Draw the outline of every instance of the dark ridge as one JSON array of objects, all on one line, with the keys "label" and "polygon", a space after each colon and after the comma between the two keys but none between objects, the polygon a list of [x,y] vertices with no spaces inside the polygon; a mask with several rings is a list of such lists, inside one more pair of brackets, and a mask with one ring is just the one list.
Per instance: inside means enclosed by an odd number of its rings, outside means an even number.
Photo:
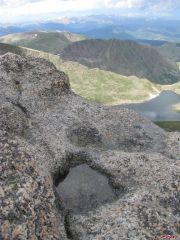
[{"label": "dark ridge", "polygon": [[65,60],[76,61],[91,68],[98,68],[118,73],[124,75],[129,76],[134,75],[140,78],[146,78],[156,83],[163,84],[170,84],[179,81],[180,77],[180,72],[178,68],[172,63],[167,60],[161,56],[159,52],[154,49],[153,47],[141,45],[133,41],[127,40],[99,40],[86,40],[77,42],[70,45],[64,49],[61,55]]},{"label": "dark ridge", "polygon": [[23,49],[20,47],[16,46],[3,43],[0,43],[0,55],[6,54],[8,52],[20,55],[22,56],[24,53]]},{"label": "dark ridge", "polygon": [[167,59],[176,63],[176,62],[180,62],[180,44],[178,43],[165,43],[167,44],[163,44],[163,45],[156,48],[159,52],[161,54]]}]

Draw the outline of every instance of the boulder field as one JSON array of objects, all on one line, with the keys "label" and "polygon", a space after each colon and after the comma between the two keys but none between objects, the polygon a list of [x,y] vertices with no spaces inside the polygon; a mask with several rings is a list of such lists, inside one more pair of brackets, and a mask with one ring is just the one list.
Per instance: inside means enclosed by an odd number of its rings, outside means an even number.
[{"label": "boulder field", "polygon": [[[179,213],[180,201],[179,187],[178,183],[180,166],[179,162],[180,156],[180,133],[167,133],[151,122],[141,117],[136,113],[125,108],[116,109],[91,103],[74,94],[71,90],[68,78],[63,72],[58,72],[54,65],[45,60],[25,57],[8,53],[0,57],[0,239],[5,240],[65,240],[69,239],[80,240],[147,240],[158,239],[165,235],[180,237]],[[81,164],[85,164],[107,177],[112,188],[116,194],[116,199],[86,212],[80,213],[65,209],[56,191],[57,184],[65,179],[70,169]]]}]

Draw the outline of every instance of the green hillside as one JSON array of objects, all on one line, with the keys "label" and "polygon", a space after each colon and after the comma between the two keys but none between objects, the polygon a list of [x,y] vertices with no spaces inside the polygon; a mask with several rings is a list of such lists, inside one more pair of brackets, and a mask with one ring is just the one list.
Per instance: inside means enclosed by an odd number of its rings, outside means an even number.
[{"label": "green hillside", "polygon": [[0,42],[14,45],[19,46],[35,49],[41,51],[52,53],[58,53],[60,52],[66,47],[73,42],[79,41],[84,39],[86,38],[80,35],[67,32],[56,32],[36,31],[32,31],[34,32],[20,33],[12,34],[1,37],[0,38]]},{"label": "green hillside", "polygon": [[88,67],[82,65],[74,62],[65,61],[60,65],[60,69],[67,73],[69,75],[71,82],[71,86],[74,91],[79,95],[92,101],[100,103],[109,104],[118,104],[124,102],[139,102],[150,98],[151,95],[159,92],[155,85],[146,79],[140,79],[134,76],[130,77],[123,76],[112,72],[108,71],[101,70],[97,68],[92,69],[88,69]]},{"label": "green hillside", "polygon": [[162,121],[158,121],[160,122],[155,122],[155,124],[156,124],[160,127],[166,130],[167,131],[180,131],[180,121],[164,121],[166,122]]},{"label": "green hillside", "polygon": [[76,62],[62,60],[59,56],[42,52],[27,49],[23,49],[28,52],[26,54],[36,57],[39,57],[47,59],[53,63],[60,70],[65,72],[69,76],[72,90],[77,94],[91,101],[106,104],[116,104],[125,103],[142,102],[149,99],[158,93],[164,90],[170,90],[180,94],[180,82],[170,85],[163,85],[155,84],[148,80],[139,78],[132,76],[128,77],[108,71],[101,70],[97,68],[91,69],[83,65]]},{"label": "green hillside", "polygon": [[42,52],[25,49],[23,50],[27,53],[24,53],[30,56],[44,58],[50,61],[60,70],[65,72],[69,77],[72,90],[77,94],[91,101],[106,104],[115,104],[131,102],[140,102],[150,98],[153,94],[157,94],[159,88],[158,84],[157,86],[146,79],[140,79],[134,76],[130,77],[123,76],[112,72],[101,70],[97,68],[91,69],[83,65],[76,62],[62,60],[59,56]]}]

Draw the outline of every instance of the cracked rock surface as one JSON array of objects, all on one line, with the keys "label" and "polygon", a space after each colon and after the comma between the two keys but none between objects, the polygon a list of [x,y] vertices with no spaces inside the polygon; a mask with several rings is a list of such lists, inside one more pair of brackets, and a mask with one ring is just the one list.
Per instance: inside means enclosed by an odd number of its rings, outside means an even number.
[{"label": "cracked rock surface", "polygon": [[[71,91],[68,78],[64,73],[56,70],[55,66],[45,60],[25,57],[8,53],[0,57],[0,191],[0,239],[6,240],[25,239],[31,240],[42,239],[48,240],[52,239],[107,240],[125,239],[136,240],[152,239],[161,235],[172,235],[180,237],[179,214],[180,202],[178,184],[180,167],[179,163],[180,155],[180,133],[167,133],[149,121],[140,117],[137,113],[124,108],[114,109],[93,104],[77,96]],[[108,177],[111,184],[117,192],[117,200],[82,214],[75,214],[71,212],[64,212],[56,193],[54,184],[66,175],[70,168],[84,163]]]}]

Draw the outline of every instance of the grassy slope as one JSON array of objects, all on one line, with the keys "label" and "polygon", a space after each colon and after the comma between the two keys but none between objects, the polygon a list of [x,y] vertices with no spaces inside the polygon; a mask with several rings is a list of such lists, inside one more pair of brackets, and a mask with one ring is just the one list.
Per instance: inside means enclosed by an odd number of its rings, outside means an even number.
[{"label": "grassy slope", "polygon": [[83,36],[76,34],[65,32],[52,32],[34,31],[34,32],[10,34],[2,37],[0,37],[0,42],[30,48],[51,53],[55,53],[60,52],[71,43],[85,39]]},{"label": "grassy slope", "polygon": [[62,60],[59,56],[35,50],[24,48],[15,47],[8,45],[0,46],[3,54],[8,51],[16,53],[22,55],[28,55],[28,56],[44,58],[54,63],[57,68],[58,69],[65,72],[69,76],[72,90],[77,94],[89,100],[105,104],[117,104],[124,103],[141,102],[149,99],[152,94],[157,94],[158,91],[167,90],[171,90],[180,93],[180,82],[173,85],[163,86],[154,84],[146,79],[140,79],[136,77],[126,77],[115,73],[102,70],[98,69],[88,69],[87,67],[75,62],[66,61]]},{"label": "grassy slope", "polygon": [[69,75],[71,82],[72,89],[79,95],[92,101],[100,103],[109,104],[116,104],[124,102],[139,102],[149,98],[150,94],[155,93],[154,84],[149,81],[145,79],[139,79],[136,77],[127,77],[111,72],[98,69],[97,68],[91,69],[78,63],[66,61],[61,64],[60,68]]},{"label": "grassy slope", "polygon": [[72,90],[77,94],[89,100],[105,104],[115,104],[126,103],[141,102],[150,98],[152,94],[157,94],[158,91],[171,90],[180,93],[180,82],[172,85],[158,85],[153,83],[146,79],[141,79],[133,76],[131,77],[126,77],[112,72],[101,70],[96,68],[92,69],[87,69],[89,68],[76,62],[66,61],[63,60],[58,56],[51,54],[34,50],[24,49],[28,55],[35,57],[39,57],[44,58],[54,63],[57,68],[58,69],[65,72],[69,76]]},{"label": "grassy slope", "polygon": [[127,102],[138,102],[143,101],[149,98],[149,95],[155,92],[154,86],[156,85],[145,79],[139,79],[136,77],[127,77],[114,73],[98,69],[89,69],[85,66],[75,62],[67,61],[62,60],[61,58],[55,55],[37,51],[31,51],[27,50],[29,55],[36,57],[41,57],[47,59],[56,65],[57,69],[65,72],[69,76],[72,90],[77,94],[89,100],[94,101],[100,103],[111,104]]},{"label": "grassy slope", "polygon": [[158,126],[168,131],[180,131],[180,121],[169,121],[163,122],[164,121],[160,122],[155,122]]}]

